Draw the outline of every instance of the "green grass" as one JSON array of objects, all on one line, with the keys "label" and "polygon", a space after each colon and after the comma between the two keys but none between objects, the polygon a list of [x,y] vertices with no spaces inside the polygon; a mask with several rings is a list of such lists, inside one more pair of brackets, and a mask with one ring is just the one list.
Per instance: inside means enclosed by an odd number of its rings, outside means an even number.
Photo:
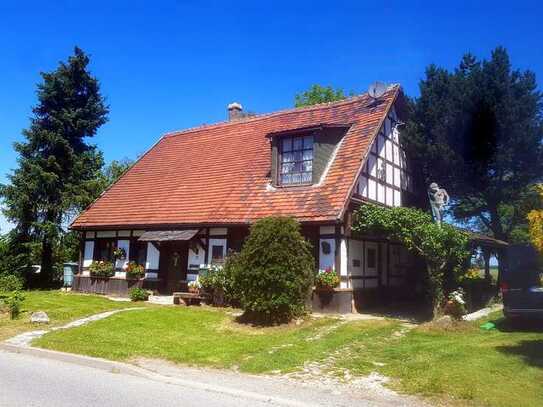
[{"label": "green grass", "polygon": [[51,322],[49,326],[56,326],[61,325],[75,319],[102,312],[111,310],[136,306],[134,303],[120,302],[114,302],[104,297],[93,295],[86,295],[71,293],[65,293],[54,290],[48,291],[28,291],[24,293],[26,298],[22,306],[21,313],[18,319],[14,320],[10,320],[7,314],[0,314],[0,341],[4,340],[10,337],[26,331],[43,328],[30,324],[30,314],[35,311],[41,310],[46,312],[49,316]]},{"label": "green grass", "polygon": [[[362,375],[376,370],[382,374],[399,379],[395,383],[396,388],[405,392],[435,397],[439,396],[471,402],[470,404],[488,406],[543,406],[543,330],[518,332],[510,329],[500,315],[494,314],[491,319],[497,322],[498,329],[490,331],[481,330],[479,326],[482,322],[467,324],[453,331],[436,330],[423,327],[413,330],[398,338],[393,337],[381,342],[366,343],[359,351],[353,351],[349,358],[338,361],[338,366],[350,369],[354,372]],[[373,362],[384,363],[382,367],[376,367]]]},{"label": "green grass", "polygon": [[116,315],[108,319],[66,331],[52,332],[33,343],[41,347],[117,360],[128,360],[139,357],[158,358],[184,364],[225,368],[238,368],[242,371],[254,373],[285,372],[297,370],[309,361],[322,361],[333,354],[336,360],[326,366],[330,374],[341,374],[346,368],[354,375],[365,375],[375,371],[394,379],[391,385],[400,391],[463,404],[482,406],[543,406],[543,332],[519,331],[510,330],[497,313],[490,319],[498,321],[498,330],[484,331],[478,327],[483,322],[461,324],[453,330],[445,331],[425,326],[407,330],[395,321],[359,321],[340,324],[333,318],[309,320],[298,326],[294,324],[269,328],[251,327],[237,323],[227,310],[204,308],[150,307],[144,310]]},{"label": "green grass", "polygon": [[295,325],[261,328],[255,328],[236,323],[227,311],[214,308],[154,308],[118,315],[92,324],[67,331],[51,333],[36,341],[35,345],[47,348],[117,360],[127,360],[138,357],[159,358],[179,363],[226,368],[236,367],[243,371],[255,373],[271,372],[278,370],[285,372],[294,370],[307,361],[323,359],[335,350],[362,338],[383,338],[389,335],[395,324],[388,322],[363,322],[336,326],[337,320],[331,318],[306,321],[300,326]]}]

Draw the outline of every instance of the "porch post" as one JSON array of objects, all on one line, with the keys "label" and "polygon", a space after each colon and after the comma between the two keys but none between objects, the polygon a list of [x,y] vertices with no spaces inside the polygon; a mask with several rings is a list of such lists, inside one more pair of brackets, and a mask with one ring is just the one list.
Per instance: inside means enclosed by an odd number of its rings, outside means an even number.
[{"label": "porch post", "polygon": [[339,267],[341,283],[340,284],[340,288],[348,288],[349,283],[348,280],[348,260],[347,243],[347,239],[343,235],[340,240],[340,269]]},{"label": "porch post", "polygon": [[497,293],[501,292],[500,291],[500,287],[501,281],[503,277],[503,274],[507,267],[507,253],[506,249],[502,248],[500,248],[497,253],[498,264],[498,268],[497,289]]},{"label": "porch post", "polygon": [[485,279],[488,282],[492,281],[491,280],[490,269],[490,260],[491,254],[489,249],[487,248],[483,248],[484,267]]}]

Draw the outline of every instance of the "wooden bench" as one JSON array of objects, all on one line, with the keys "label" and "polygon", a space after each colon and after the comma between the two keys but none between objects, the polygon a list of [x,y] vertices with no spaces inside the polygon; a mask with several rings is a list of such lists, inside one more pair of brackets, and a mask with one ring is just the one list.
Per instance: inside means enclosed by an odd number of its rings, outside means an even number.
[{"label": "wooden bench", "polygon": [[200,305],[201,301],[208,298],[204,295],[195,293],[185,292],[174,292],[173,294],[174,300],[174,304],[187,305],[185,306],[196,305]]}]

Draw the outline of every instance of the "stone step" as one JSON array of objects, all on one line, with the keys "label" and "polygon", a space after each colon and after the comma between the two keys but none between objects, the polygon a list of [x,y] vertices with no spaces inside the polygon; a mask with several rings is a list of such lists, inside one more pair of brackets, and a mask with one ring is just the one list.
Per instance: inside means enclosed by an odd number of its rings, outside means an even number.
[{"label": "stone step", "polygon": [[174,296],[150,295],[148,299],[148,302],[153,304],[168,305],[173,305],[174,303]]}]

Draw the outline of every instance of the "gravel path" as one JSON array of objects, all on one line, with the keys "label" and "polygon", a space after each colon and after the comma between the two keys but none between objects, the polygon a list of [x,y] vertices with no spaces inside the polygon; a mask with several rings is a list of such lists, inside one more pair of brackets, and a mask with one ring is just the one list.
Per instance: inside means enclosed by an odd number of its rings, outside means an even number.
[{"label": "gravel path", "polygon": [[5,344],[22,347],[30,347],[33,340],[34,340],[52,331],[63,330],[81,326],[89,323],[107,318],[120,312],[124,312],[134,310],[146,309],[142,307],[135,307],[133,308],[128,308],[105,312],[79,319],[58,327],[53,327],[46,330],[38,330],[26,332],[15,336],[4,341]]},{"label": "gravel path", "polygon": [[430,406],[416,397],[401,395],[383,386],[389,379],[374,373],[367,377],[359,378],[347,383],[336,380],[303,380],[293,375],[253,375],[227,370],[187,367],[160,360],[140,358],[132,361],[133,364],[165,377],[177,378],[210,385],[219,385],[228,388],[233,388],[246,392],[273,395],[278,398],[313,406],[330,406],[339,407],[354,406],[387,407],[399,406],[412,407],[426,407]]}]

